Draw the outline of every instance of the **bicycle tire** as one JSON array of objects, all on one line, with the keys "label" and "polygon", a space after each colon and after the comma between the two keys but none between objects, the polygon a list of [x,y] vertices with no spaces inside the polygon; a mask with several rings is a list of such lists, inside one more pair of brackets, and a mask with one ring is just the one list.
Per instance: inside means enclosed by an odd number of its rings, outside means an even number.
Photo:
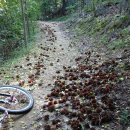
[{"label": "bicycle tire", "polygon": [[27,98],[29,102],[28,102],[27,106],[23,107],[25,108],[13,110],[9,109],[7,109],[3,107],[0,106],[0,111],[3,112],[6,110],[7,110],[9,114],[24,114],[28,112],[32,109],[34,104],[34,100],[32,96],[28,91],[24,89],[19,86],[6,85],[0,86],[0,90],[8,88],[6,89],[17,89],[18,90],[25,95],[26,95]]}]

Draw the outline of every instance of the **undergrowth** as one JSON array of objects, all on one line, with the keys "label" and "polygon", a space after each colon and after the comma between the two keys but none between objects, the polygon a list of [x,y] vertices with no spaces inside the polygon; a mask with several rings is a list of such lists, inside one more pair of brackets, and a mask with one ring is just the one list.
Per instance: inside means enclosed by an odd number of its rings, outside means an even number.
[{"label": "undergrowth", "polygon": [[[96,38],[97,42],[98,42],[105,45],[109,48],[112,49],[116,49],[126,47],[130,42],[130,36],[129,38],[130,31],[130,27],[129,22],[130,20],[127,15],[123,15],[118,14],[114,15],[100,16],[94,18],[92,15],[89,15],[85,18],[83,18],[78,21],[76,21],[76,26],[77,27],[72,28],[74,32],[75,30],[78,36],[83,35],[88,35],[94,37],[92,38]],[[73,27],[73,25],[71,26]]]},{"label": "undergrowth", "polygon": [[13,50],[15,51],[10,52],[10,54],[8,58],[0,63],[0,68],[5,68],[3,69],[8,68],[17,63],[20,62],[21,58],[22,58],[27,55],[34,49],[36,44],[35,45],[36,40],[35,42],[35,37],[37,37],[38,33],[39,33],[37,29],[36,29],[34,34],[32,34],[31,39],[27,44],[26,48],[24,44],[23,44],[17,48],[15,49]]}]

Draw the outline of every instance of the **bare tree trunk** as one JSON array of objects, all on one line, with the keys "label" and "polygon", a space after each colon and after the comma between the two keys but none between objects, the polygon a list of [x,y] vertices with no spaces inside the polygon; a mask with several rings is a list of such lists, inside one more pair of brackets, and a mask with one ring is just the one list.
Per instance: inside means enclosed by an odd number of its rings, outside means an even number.
[{"label": "bare tree trunk", "polygon": [[25,4],[24,0],[19,0],[21,1],[21,5],[22,15],[23,21],[24,35],[24,41],[26,48],[27,46],[27,30],[26,23],[25,10]]},{"label": "bare tree trunk", "polygon": [[66,0],[62,0],[62,15],[65,15],[66,13]]},{"label": "bare tree trunk", "polygon": [[25,0],[25,10],[26,14],[25,12],[26,23],[27,33],[27,37],[28,35],[30,39],[31,35],[30,30],[29,18],[27,12],[27,1]]}]

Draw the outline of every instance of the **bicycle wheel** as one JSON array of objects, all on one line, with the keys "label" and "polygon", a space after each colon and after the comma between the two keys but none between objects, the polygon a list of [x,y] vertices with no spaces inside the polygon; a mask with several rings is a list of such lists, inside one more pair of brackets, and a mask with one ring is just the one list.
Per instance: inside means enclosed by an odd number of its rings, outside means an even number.
[{"label": "bicycle wheel", "polygon": [[[5,86],[0,86],[0,99],[2,99],[0,103],[0,111],[2,111],[2,112],[6,110],[7,110],[9,114],[21,114],[29,112],[32,108],[34,103],[34,100],[32,96],[29,92],[18,86],[7,86],[3,85]],[[12,98],[11,96],[13,95],[13,99],[10,98]]]}]

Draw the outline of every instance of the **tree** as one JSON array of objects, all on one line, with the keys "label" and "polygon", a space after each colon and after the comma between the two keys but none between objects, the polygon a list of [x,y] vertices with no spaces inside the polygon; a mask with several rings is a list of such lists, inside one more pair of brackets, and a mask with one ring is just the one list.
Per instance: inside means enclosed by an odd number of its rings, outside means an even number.
[{"label": "tree", "polygon": [[12,50],[13,52],[13,49],[18,47],[22,45],[24,39],[25,46],[27,43],[30,37],[31,33],[33,33],[34,28],[34,24],[37,19],[39,12],[39,10],[40,0],[27,0],[29,1],[23,0],[0,0],[0,37],[0,51],[4,57],[7,57]]},{"label": "tree", "polygon": [[62,10],[62,15],[65,15],[66,13],[67,0],[62,0],[62,7],[61,12]]},{"label": "tree", "polygon": [[25,10],[26,2],[23,0],[21,0],[21,10],[23,21],[24,35],[24,40],[26,48],[27,46],[27,40],[28,42],[27,37],[27,26],[26,19]]}]

